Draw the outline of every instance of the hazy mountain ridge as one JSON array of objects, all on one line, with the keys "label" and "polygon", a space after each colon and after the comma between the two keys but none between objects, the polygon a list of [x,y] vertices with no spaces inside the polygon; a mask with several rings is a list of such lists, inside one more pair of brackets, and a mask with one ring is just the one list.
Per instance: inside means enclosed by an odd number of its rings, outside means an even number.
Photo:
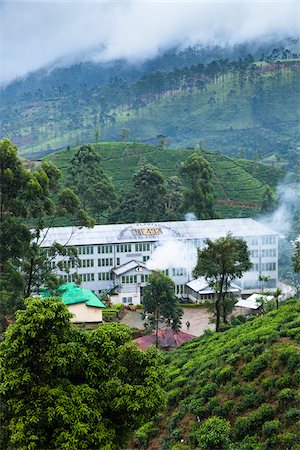
[{"label": "hazy mountain ridge", "polygon": [[[300,69],[299,60],[290,58],[298,55],[283,47],[273,48],[267,58],[269,62],[257,62],[249,55],[237,60],[224,59],[214,60],[206,64],[200,63],[187,66],[183,64],[205,59],[203,54],[228,54],[224,49],[207,47],[203,49],[191,48],[181,52],[171,51],[152,61],[147,61],[148,69],[156,67],[156,71],[141,74],[142,67],[123,66],[121,62],[106,67],[85,63],[69,68],[56,69],[40,79],[44,82],[43,89],[34,83],[35,91],[17,90],[18,83],[11,84],[2,94],[2,133],[14,141],[26,156],[33,157],[85,142],[99,140],[122,140],[122,129],[128,128],[129,140],[157,143],[157,136],[164,137],[171,146],[193,146],[201,140],[205,147],[232,155],[237,155],[241,148],[245,157],[260,159],[276,154],[283,158],[288,154],[291,166],[297,165],[297,127],[300,116],[298,97]],[[61,82],[62,73],[74,79],[70,84]],[[173,67],[176,61],[179,65],[172,71],[157,70],[164,66]],[[239,53],[248,51],[248,46],[238,46]],[[119,68],[118,76],[110,77]],[[81,83],[83,76],[86,82]]]}]

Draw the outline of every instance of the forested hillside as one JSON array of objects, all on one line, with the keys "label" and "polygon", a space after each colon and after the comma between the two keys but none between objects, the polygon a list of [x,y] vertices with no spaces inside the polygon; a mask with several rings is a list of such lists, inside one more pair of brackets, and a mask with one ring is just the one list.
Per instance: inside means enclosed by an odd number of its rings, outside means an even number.
[{"label": "forested hillside", "polygon": [[[216,197],[216,211],[220,217],[252,217],[260,211],[265,191],[268,186],[275,188],[284,173],[280,168],[266,166],[256,162],[241,159],[237,160],[215,152],[211,152],[203,149],[197,151],[208,161],[212,169],[212,180]],[[195,149],[181,149],[167,148],[139,143],[101,143],[93,145],[101,157],[101,165],[106,173],[111,177],[117,194],[121,195],[132,188],[133,182],[132,177],[143,164],[151,164],[159,169],[165,177],[180,176],[179,169],[181,163],[194,153]],[[63,182],[70,170],[70,162],[77,149],[71,149],[49,155],[45,159],[54,163],[63,172]],[[84,178],[84,172],[81,177]]]},{"label": "forested hillside", "polygon": [[195,339],[166,355],[165,360],[166,367],[163,385],[167,392],[168,405],[166,409],[154,419],[143,426],[136,434],[136,439],[132,441],[129,448],[170,450],[208,449],[239,450],[298,450],[300,443],[299,429],[300,425],[300,389],[300,357],[299,353],[300,333],[300,300],[294,300],[262,317],[249,319],[246,323],[240,325],[235,321],[236,326],[223,333],[208,332],[200,338]]},{"label": "forested hillside", "polygon": [[[14,90],[12,85],[2,92],[2,106],[0,111],[2,119],[2,134],[8,137],[20,147],[22,153],[30,158],[39,157],[56,149],[65,149],[70,146],[92,141],[130,141],[167,144],[172,147],[183,146],[195,146],[200,141],[205,148],[252,159],[276,158],[281,165],[286,164],[298,171],[298,144],[300,65],[297,55],[288,50],[276,48],[260,62],[249,55],[234,61],[225,58],[212,60],[206,63],[199,63],[192,51],[170,56],[169,64],[149,65],[145,73],[132,72],[124,73],[120,70],[117,76],[107,77],[116,72],[98,72],[98,82],[93,69],[88,64],[60,70],[53,75],[53,87],[49,86],[49,76],[44,75],[45,84],[36,83],[34,90],[29,78],[28,84],[19,82],[19,87]],[[65,73],[66,78],[74,76],[75,80],[82,80],[81,72],[86,73],[85,83],[75,82],[71,85],[62,81]]]}]

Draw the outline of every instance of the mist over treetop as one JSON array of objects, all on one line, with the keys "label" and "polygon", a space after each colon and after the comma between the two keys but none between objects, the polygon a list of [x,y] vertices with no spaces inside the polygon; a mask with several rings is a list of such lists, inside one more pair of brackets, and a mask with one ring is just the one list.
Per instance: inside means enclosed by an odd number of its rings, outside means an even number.
[{"label": "mist over treetop", "polygon": [[271,38],[284,38],[298,33],[297,2],[220,2],[216,3],[202,2],[108,2],[31,2],[23,1],[16,3],[4,0],[1,5],[1,28],[4,44],[0,52],[2,81],[8,81],[58,61],[64,61],[69,64],[83,60],[99,61],[104,62],[122,59],[136,62],[155,57],[159,52],[175,47],[185,48],[199,43],[222,44],[227,43],[232,45],[253,40],[267,41]]}]

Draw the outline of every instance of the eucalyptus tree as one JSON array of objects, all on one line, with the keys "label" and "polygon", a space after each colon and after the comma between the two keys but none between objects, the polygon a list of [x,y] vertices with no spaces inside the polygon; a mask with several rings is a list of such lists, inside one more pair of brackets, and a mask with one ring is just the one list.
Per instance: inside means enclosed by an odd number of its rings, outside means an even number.
[{"label": "eucalyptus tree", "polygon": [[187,212],[192,212],[200,219],[209,219],[215,217],[214,204],[215,200],[215,196],[212,181],[212,170],[210,165],[207,160],[202,157],[199,153],[193,153],[186,161],[181,164],[180,169],[180,173],[184,180],[186,187],[183,191],[183,209]]}]

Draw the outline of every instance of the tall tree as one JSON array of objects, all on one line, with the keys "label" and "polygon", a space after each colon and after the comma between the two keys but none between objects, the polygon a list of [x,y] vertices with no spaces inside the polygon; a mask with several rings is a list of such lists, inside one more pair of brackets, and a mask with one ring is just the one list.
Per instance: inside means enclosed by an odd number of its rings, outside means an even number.
[{"label": "tall tree", "polygon": [[5,340],[0,345],[0,373],[1,395],[0,420],[1,425],[0,448],[5,449],[125,449],[130,433],[151,418],[164,404],[163,393],[158,383],[161,378],[160,357],[154,348],[142,353],[131,340],[131,330],[126,325],[116,324],[104,325],[88,333],[84,333],[69,323],[70,315],[60,298],[27,298],[26,309],[18,312],[16,322],[7,329]]},{"label": "tall tree", "polygon": [[140,169],[133,177],[135,199],[136,221],[143,222],[162,220],[163,214],[165,207],[167,191],[166,180],[162,173],[154,166],[150,164],[146,164],[140,168]]},{"label": "tall tree", "polygon": [[181,327],[181,318],[183,313],[182,309],[178,303],[178,299],[175,294],[175,283],[167,276],[164,273],[156,271],[149,276],[149,282],[145,287],[143,291],[143,300],[144,312],[147,318],[147,321],[150,328],[155,330],[156,334],[156,346],[158,346],[158,332],[160,324],[166,326],[166,325],[171,326],[174,331],[179,331]]},{"label": "tall tree", "polygon": [[183,191],[183,208],[185,212],[192,212],[200,219],[210,219],[215,217],[214,206],[215,198],[212,181],[212,170],[207,160],[197,153],[193,153],[180,167],[180,172],[184,180],[187,187]]},{"label": "tall tree", "polygon": [[261,211],[267,213],[272,212],[275,206],[275,196],[270,186],[266,186],[266,187],[263,194],[261,206]]},{"label": "tall tree", "polygon": [[300,240],[298,237],[298,239],[295,243],[295,249],[294,254],[292,258],[292,264],[294,272],[300,274]]},{"label": "tall tree", "polygon": [[101,160],[100,156],[96,151],[92,145],[88,144],[80,147],[71,159],[71,167],[69,172],[68,181],[70,186],[79,197],[84,208],[92,213],[99,220],[100,216],[114,204],[115,198],[114,188],[112,182],[104,172],[100,164]]},{"label": "tall tree", "polygon": [[198,258],[196,266],[193,272],[194,277],[204,276],[210,287],[214,289],[215,293],[215,305],[216,327],[216,331],[219,331],[221,319],[221,309],[222,303],[226,298],[230,284],[234,279],[242,277],[244,272],[250,269],[252,265],[250,261],[250,256],[246,241],[239,238],[234,238],[230,233],[226,237],[222,237],[214,241],[207,239],[205,241],[206,246],[203,250],[198,249]]},{"label": "tall tree", "polygon": [[[14,311],[21,305],[23,296],[29,296],[37,283],[47,283],[48,279],[53,284],[53,277],[47,266],[47,255],[40,245],[45,234],[41,231],[47,227],[54,225],[57,218],[71,214],[74,222],[79,225],[92,226],[93,222],[80,206],[79,198],[69,189],[62,189],[60,185],[60,171],[52,164],[44,162],[35,170],[31,172],[24,168],[17,154],[17,147],[6,139],[0,142],[0,234],[2,250],[0,256],[0,276],[1,302],[0,309],[7,311]],[[55,251],[60,252],[59,247]]]}]

